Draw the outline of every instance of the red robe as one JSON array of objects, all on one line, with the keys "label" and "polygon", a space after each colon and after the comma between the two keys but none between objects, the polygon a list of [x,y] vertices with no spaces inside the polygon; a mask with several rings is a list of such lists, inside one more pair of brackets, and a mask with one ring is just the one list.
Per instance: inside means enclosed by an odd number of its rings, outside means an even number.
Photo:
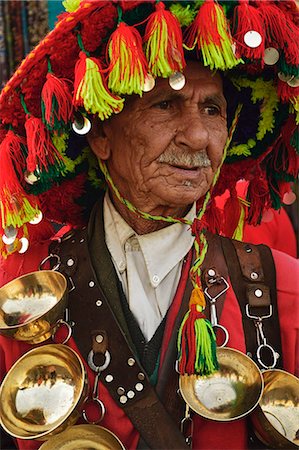
[{"label": "red robe", "polygon": [[[298,260],[278,251],[273,250],[273,254],[277,273],[277,283],[278,305],[281,333],[284,364],[284,369],[292,373],[299,374],[299,273]],[[247,448],[247,431],[245,419],[224,423],[205,420],[194,414],[193,449],[212,450],[242,450]],[[101,385],[100,390],[101,398],[106,408],[106,413],[101,425],[109,429],[119,437],[127,449],[135,449],[137,445],[139,436],[129,419],[125,415],[123,411],[111,398],[105,387]],[[21,275],[37,270],[39,263],[48,253],[48,241],[42,244],[32,245],[25,255],[14,254],[5,261],[0,260],[0,286]],[[231,287],[227,292],[220,323],[229,330],[230,337],[227,346],[245,352],[245,341],[239,304]],[[0,336],[0,356],[1,378],[22,354],[33,347],[30,345]],[[163,341],[161,359],[167,346],[172,329],[172,325],[176,312],[176,301],[174,300],[166,325]],[[18,440],[19,450],[34,450],[40,447],[41,441],[25,440]],[[176,297],[181,299],[188,275],[187,270],[182,275],[182,279]],[[93,385],[94,374],[85,363],[91,387]],[[72,338],[68,345],[79,352]]]}]

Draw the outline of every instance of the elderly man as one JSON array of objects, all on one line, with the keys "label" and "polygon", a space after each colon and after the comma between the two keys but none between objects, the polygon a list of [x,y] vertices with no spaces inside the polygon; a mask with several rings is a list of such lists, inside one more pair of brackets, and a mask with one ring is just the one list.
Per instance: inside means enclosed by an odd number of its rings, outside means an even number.
[{"label": "elderly man", "polygon": [[[292,373],[296,371],[296,344],[298,329],[298,279],[294,271],[296,260],[280,252],[219,237],[215,233],[218,219],[214,196],[229,188],[233,207],[230,226],[236,227],[244,215],[253,222],[269,204],[269,183],[285,192],[288,186],[264,175],[266,168],[276,169],[270,155],[286,142],[277,134],[266,152],[262,147],[273,130],[263,124],[265,109],[274,121],[272,102],[278,99],[271,82],[244,78],[229,80],[213,68],[231,68],[232,61],[203,63],[192,54],[185,64],[180,40],[170,42],[172,67],[167,73],[165,62],[157,69],[159,54],[152,61],[147,50],[173,31],[180,32],[177,5],[157,3],[155,7],[149,2],[100,2],[96,0],[69,10],[49,37],[21,66],[19,74],[29,74],[19,86],[18,73],[8,84],[1,98],[3,124],[12,123],[1,144],[1,158],[8,149],[20,166],[14,168],[21,181],[19,185],[2,181],[3,245],[1,285],[27,272],[51,267],[65,274],[69,288],[69,300],[65,320],[70,336],[65,339],[63,326],[55,332],[54,340],[67,345],[78,353],[87,370],[90,390],[80,418],[92,424],[85,433],[76,425],[62,433],[54,427],[55,435],[42,448],[61,449],[69,441],[73,448],[97,446],[101,424],[114,440],[114,448],[184,449],[191,443],[194,449],[234,449],[261,448],[246,417],[256,406],[259,396],[245,407],[236,390],[236,401],[242,408],[221,419],[212,402],[225,407],[213,376],[221,365],[221,354],[230,352],[262,376],[252,358],[262,368],[278,367]],[[134,75],[113,78],[113,54],[117,40],[112,31],[120,33],[128,48],[133,12],[137,15],[135,31],[143,20],[149,22],[144,34],[145,47],[150,35],[156,36],[145,51],[151,74],[139,73],[145,88],[131,84]],[[33,407],[22,415],[25,431],[12,425],[3,410],[0,415],[2,428],[14,437],[20,450],[40,448],[32,425]],[[33,345],[3,336],[0,341],[3,375]],[[251,207],[246,210],[235,194],[235,182],[242,177],[248,179]],[[207,2],[203,6],[193,5],[191,20],[195,24],[212,8],[226,19],[218,4]],[[202,391],[198,387],[207,375],[213,377],[204,412],[201,408]],[[287,176],[291,179],[294,170],[290,162],[296,150],[291,145],[283,151]],[[103,50],[95,45],[95,35],[110,51],[109,73],[102,68]],[[55,234],[49,225],[50,221],[72,223],[71,232]],[[198,401],[190,401],[183,384],[195,376],[199,384],[190,386]],[[284,138],[287,130],[294,131],[292,114],[281,126]],[[124,71],[128,63],[121,45],[117,60]],[[239,48],[229,57],[237,67],[243,52]],[[81,209],[76,205],[85,203],[86,226],[80,227]],[[37,90],[41,93],[42,105],[41,114],[46,132],[38,116]],[[261,86],[267,92],[262,103],[253,100]],[[254,115],[254,130],[245,130],[248,114]],[[63,62],[54,45],[59,40],[66,53]],[[32,61],[36,58],[47,72],[41,76]],[[294,10],[280,9],[291,24]],[[266,13],[261,7],[250,11],[261,19]],[[272,438],[259,431],[267,445],[274,446]],[[73,79],[73,99],[67,96],[70,82],[64,80]],[[163,24],[164,34],[155,28],[151,19]],[[257,142],[242,142],[255,133]],[[19,149],[23,149],[26,161],[17,158]],[[252,147],[257,158],[246,158]],[[47,414],[46,404],[35,408]],[[134,34],[134,52],[140,39]],[[74,105],[67,116],[68,100]],[[97,160],[103,175],[97,174]],[[12,220],[16,208],[19,220]],[[14,198],[8,197],[13,185]],[[189,6],[182,10],[188,16]],[[2,386],[10,380],[7,374]]]}]

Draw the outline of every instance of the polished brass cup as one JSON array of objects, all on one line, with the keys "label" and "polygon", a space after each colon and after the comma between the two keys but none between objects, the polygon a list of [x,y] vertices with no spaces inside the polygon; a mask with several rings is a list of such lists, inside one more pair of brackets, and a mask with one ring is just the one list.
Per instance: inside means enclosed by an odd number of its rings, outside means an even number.
[{"label": "polished brass cup", "polygon": [[299,449],[299,379],[290,373],[277,369],[263,370],[264,386],[264,390],[258,407],[251,416],[255,432],[259,439],[271,448],[290,449]]},{"label": "polished brass cup", "polygon": [[86,398],[87,390],[87,378],[83,363],[80,358],[71,348],[61,344],[50,344],[35,348],[22,356],[11,368],[4,379],[0,388],[0,424],[14,438],[46,440],[52,435],[62,431],[68,426],[74,424],[80,416],[82,405]]},{"label": "polished brass cup", "polygon": [[57,319],[62,319],[65,311],[67,300],[67,282],[65,278],[61,273],[50,270],[38,271],[17,278],[3,286],[0,290],[0,334],[33,344],[40,343],[48,339],[52,334],[57,324]]},{"label": "polished brass cup", "polygon": [[225,347],[217,347],[217,355],[219,366],[219,370],[209,376],[189,375],[181,375],[179,380],[180,390],[185,401],[193,411],[203,417],[217,421],[231,421],[245,416],[251,412],[257,405],[261,397],[263,389],[263,378],[259,369],[255,363],[248,357],[239,351]]},{"label": "polished brass cup", "polygon": [[39,450],[113,450],[125,450],[125,448],[119,439],[111,432],[105,428],[97,425],[76,425],[68,428],[61,433],[52,437],[46,442],[42,444]]}]

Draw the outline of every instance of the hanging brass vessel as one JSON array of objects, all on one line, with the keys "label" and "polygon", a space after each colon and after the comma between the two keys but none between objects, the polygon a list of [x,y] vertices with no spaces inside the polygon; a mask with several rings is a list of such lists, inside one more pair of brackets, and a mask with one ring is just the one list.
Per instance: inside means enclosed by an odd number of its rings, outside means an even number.
[{"label": "hanging brass vessel", "polygon": [[88,386],[85,368],[79,356],[71,348],[61,344],[49,344],[32,349],[21,357],[11,368],[4,379],[0,388],[0,425],[14,438],[46,440],[52,435],[60,432],[77,421],[80,415],[82,406],[86,398]]},{"label": "hanging brass vessel", "polygon": [[61,433],[50,438],[47,442],[43,443],[39,450],[117,450],[125,450],[125,448],[119,439],[111,432],[105,428],[97,425],[79,425],[71,426]]},{"label": "hanging brass vessel", "polygon": [[219,370],[209,376],[189,375],[181,375],[179,381],[181,393],[185,401],[190,407],[194,411],[201,416],[216,421],[230,421],[238,419],[247,415],[256,407],[261,397],[263,389],[263,378],[259,369],[255,363],[247,356],[241,352],[227,347],[217,347],[217,357],[219,365]]},{"label": "hanging brass vessel", "polygon": [[61,273],[50,270],[38,271],[17,278],[3,286],[0,290],[0,334],[22,341],[32,344],[40,343],[48,339],[52,334],[57,324],[58,319],[62,319],[65,311],[67,300],[67,282],[65,278]]},{"label": "hanging brass vessel", "polygon": [[252,420],[256,434],[261,441],[272,448],[287,449],[299,449],[299,379],[295,376],[285,371],[277,369],[270,369],[262,372],[264,383],[264,390],[259,405],[252,415]]}]

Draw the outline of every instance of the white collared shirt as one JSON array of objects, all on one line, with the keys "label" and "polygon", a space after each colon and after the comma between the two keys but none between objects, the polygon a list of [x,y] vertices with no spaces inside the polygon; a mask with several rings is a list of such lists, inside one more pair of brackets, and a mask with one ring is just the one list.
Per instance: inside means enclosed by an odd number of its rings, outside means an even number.
[{"label": "white collared shirt", "polygon": [[[143,235],[137,235],[116,210],[107,193],[104,199],[104,219],[105,239],[115,267],[122,284],[130,309],[137,321],[147,341],[149,341],[166,314],[175,294],[179,282],[183,260],[193,244],[194,239],[188,225],[178,223],[170,225],[160,230]],[[196,212],[195,203],[185,217],[190,220],[194,219]]]}]

